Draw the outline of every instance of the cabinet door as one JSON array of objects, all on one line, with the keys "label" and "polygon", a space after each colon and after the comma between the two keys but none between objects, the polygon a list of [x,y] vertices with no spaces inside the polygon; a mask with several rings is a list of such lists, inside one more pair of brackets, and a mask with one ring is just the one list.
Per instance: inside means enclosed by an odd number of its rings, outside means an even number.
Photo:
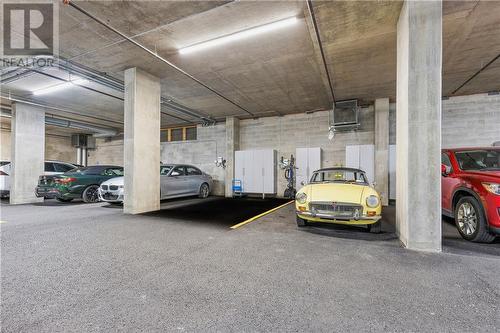
[{"label": "cabinet door", "polygon": [[262,193],[272,194],[276,192],[275,179],[276,165],[275,161],[276,155],[274,150],[262,150],[261,152],[262,160],[261,158],[262,166]]},{"label": "cabinet door", "polygon": [[375,181],[375,176],[374,149],[374,145],[361,145],[360,147],[359,162],[359,168],[365,172],[369,182],[372,183]]},{"label": "cabinet door", "polygon": [[296,172],[296,183],[295,185],[296,189],[300,189],[303,186],[302,183],[306,184],[310,181],[308,170],[308,148],[296,148],[296,165],[297,169],[295,170]]},{"label": "cabinet door", "polygon": [[350,145],[346,146],[346,154],[345,165],[346,167],[355,168],[359,168],[359,154],[360,146],[358,145]]},{"label": "cabinet door", "polygon": [[307,173],[308,181],[311,177],[313,172],[319,169],[321,169],[321,148],[317,147],[315,148],[309,148],[308,151],[308,164]]}]

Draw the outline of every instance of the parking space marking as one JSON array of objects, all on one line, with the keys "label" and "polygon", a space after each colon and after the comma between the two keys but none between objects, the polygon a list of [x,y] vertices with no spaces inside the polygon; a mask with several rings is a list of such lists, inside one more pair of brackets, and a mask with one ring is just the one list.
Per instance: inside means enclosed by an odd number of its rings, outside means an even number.
[{"label": "parking space marking", "polygon": [[230,227],[232,229],[236,229],[252,222],[258,219],[275,211],[290,204],[294,202],[294,200],[293,200],[286,203],[271,209],[265,212],[255,216],[242,222],[237,224]]}]

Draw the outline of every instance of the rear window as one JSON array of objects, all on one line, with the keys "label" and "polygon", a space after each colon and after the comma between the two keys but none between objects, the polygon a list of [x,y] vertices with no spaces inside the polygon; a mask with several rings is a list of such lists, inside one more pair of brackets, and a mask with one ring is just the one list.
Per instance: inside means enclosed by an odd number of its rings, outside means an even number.
[{"label": "rear window", "polygon": [[108,169],[113,169],[111,170],[118,169],[123,170],[123,168],[121,167],[92,166],[89,167],[77,168],[73,170],[72,169],[72,173],[78,173],[84,175],[102,175],[105,170]]},{"label": "rear window", "polygon": [[102,175],[111,176],[122,176],[124,175],[123,170],[123,168],[119,167],[115,168],[107,168],[103,171]]},{"label": "rear window", "polygon": [[62,172],[64,173],[76,168],[74,166],[60,163],[54,163],[55,171],[58,172]]}]

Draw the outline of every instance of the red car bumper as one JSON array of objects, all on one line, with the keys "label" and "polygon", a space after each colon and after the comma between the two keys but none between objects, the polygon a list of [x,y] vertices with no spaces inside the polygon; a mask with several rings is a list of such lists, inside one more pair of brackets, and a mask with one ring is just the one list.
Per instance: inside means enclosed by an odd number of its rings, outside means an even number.
[{"label": "red car bumper", "polygon": [[500,196],[490,193],[488,193],[483,199],[483,203],[489,227],[491,232],[500,235]]}]

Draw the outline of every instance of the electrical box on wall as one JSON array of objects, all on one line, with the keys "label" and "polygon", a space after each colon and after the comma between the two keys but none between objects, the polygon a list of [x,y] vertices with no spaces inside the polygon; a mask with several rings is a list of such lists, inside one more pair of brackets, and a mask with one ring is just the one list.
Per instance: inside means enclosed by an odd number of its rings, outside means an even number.
[{"label": "electrical box on wall", "polygon": [[86,134],[73,134],[71,137],[71,142],[73,147],[85,148],[90,149],[95,149],[96,145],[96,141],[94,137],[90,135]]},{"label": "electrical box on wall", "polygon": [[329,127],[336,131],[344,131],[355,130],[360,127],[359,118],[359,108],[357,100],[348,100],[344,101],[340,101],[335,103],[332,112],[331,110],[330,122]]}]

